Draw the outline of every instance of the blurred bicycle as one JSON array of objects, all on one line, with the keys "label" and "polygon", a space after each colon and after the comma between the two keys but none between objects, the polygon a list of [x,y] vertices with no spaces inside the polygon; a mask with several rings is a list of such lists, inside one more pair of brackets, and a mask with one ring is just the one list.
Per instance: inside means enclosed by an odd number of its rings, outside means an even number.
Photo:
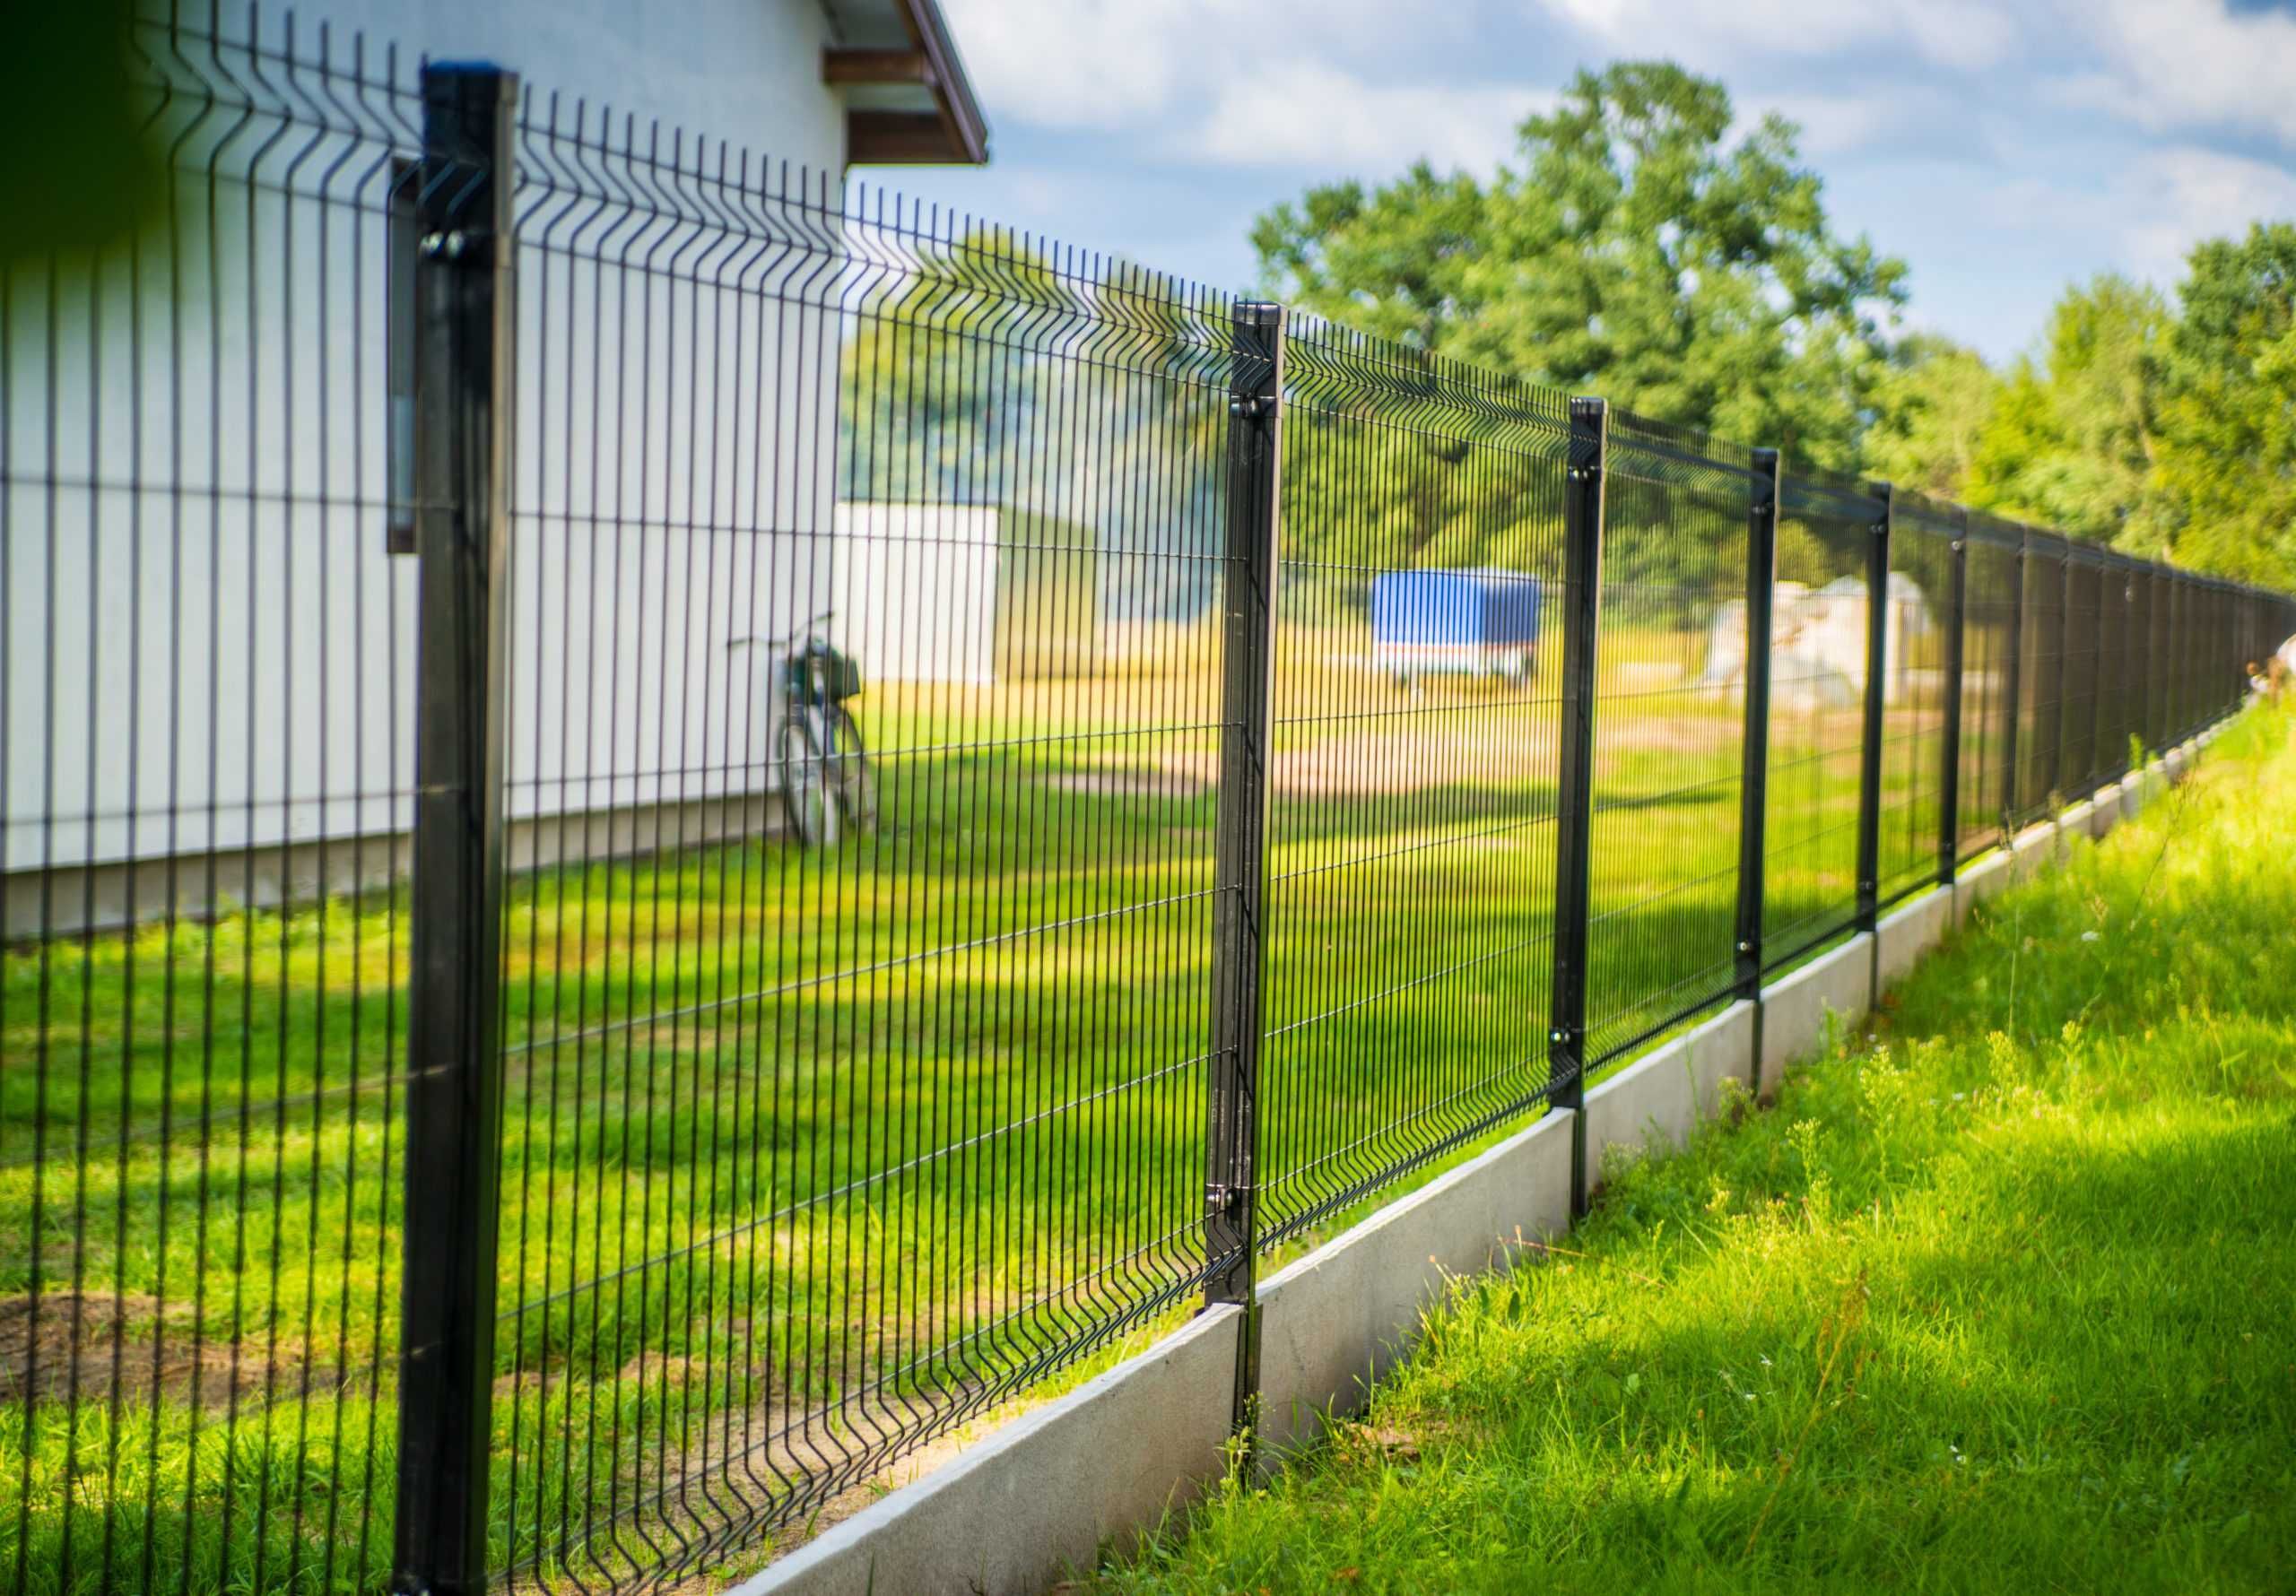
[{"label": "blurred bicycle", "polygon": [[772,638],[742,637],[728,641],[727,650],[757,646],[771,650],[777,657],[780,713],[775,736],[775,759],[787,827],[802,846],[834,847],[847,830],[871,831],[877,820],[876,783],[859,730],[846,705],[864,690],[859,662],[836,647],[823,633],[835,611],[823,611],[792,631]]}]

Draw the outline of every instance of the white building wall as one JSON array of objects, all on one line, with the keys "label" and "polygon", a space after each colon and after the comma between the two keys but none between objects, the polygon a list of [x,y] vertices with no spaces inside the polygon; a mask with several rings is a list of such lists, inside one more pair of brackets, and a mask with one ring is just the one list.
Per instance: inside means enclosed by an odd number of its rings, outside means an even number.
[{"label": "white building wall", "polygon": [[[93,268],[11,273],[0,420],[0,866],[13,874],[399,833],[409,823],[415,562],[387,554],[385,148],[295,126],[257,156],[248,139],[214,160],[225,182],[204,184],[196,141],[180,169],[174,232]],[[815,251],[761,269],[703,228],[577,234],[539,220],[521,230],[509,812],[514,820],[763,792],[770,784],[759,655],[727,646],[828,606],[836,429],[838,278]],[[400,79],[412,82],[415,56],[494,58],[544,91],[628,109],[680,125],[827,172],[832,197],[842,164],[843,108],[818,80],[828,24],[813,0],[705,0],[675,7],[326,0],[298,9],[296,55],[351,63],[350,30],[369,28],[364,70],[381,76],[383,40],[401,40]],[[10,880],[9,928],[22,935],[28,894]]]},{"label": "white building wall", "polygon": [[835,583],[837,618],[831,629],[839,645],[856,655],[872,678],[988,684],[996,681],[1000,512],[988,507],[857,503],[839,506]]},{"label": "white building wall", "polygon": [[424,51],[434,60],[488,60],[517,73],[529,91],[558,91],[568,117],[577,100],[635,115],[641,128],[657,119],[665,133],[679,128],[830,174],[833,186],[840,181],[844,160],[844,108],[835,91],[822,82],[821,53],[834,37],[818,0],[297,0],[300,36],[308,41],[322,22],[337,30],[364,30],[371,50],[384,41],[397,40],[403,62]]}]

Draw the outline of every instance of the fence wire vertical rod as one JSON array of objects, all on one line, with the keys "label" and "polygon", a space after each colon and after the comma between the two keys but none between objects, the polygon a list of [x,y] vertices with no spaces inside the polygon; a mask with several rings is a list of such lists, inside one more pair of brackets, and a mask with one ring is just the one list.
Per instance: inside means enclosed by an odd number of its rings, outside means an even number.
[{"label": "fence wire vertical rod", "polygon": [[1256,1298],[1258,1061],[1263,1033],[1268,758],[1271,725],[1284,310],[1272,302],[1242,302],[1233,308],[1222,599],[1222,700],[1215,860],[1218,897],[1213,920],[1212,1055],[1205,1201],[1206,1305],[1240,1306],[1231,1424],[1247,1444],[1255,1424],[1258,1390],[1259,1320]]},{"label": "fence wire vertical rod", "polygon": [[430,65],[423,70],[422,256],[416,275],[417,660],[405,1180],[394,1590],[406,1596],[456,1596],[484,1590],[495,1300],[500,1058],[498,1043],[511,401],[511,143],[517,79],[490,64]]},{"label": "fence wire vertical rod", "polygon": [[1549,1078],[1549,1106],[1572,1111],[1571,1198],[1574,1213],[1585,1212],[1587,1150],[1583,1107],[1586,1069],[1586,1011],[1591,890],[1592,769],[1600,609],[1607,409],[1601,399],[1580,398],[1570,401],[1569,452],[1564,495],[1564,647],[1561,679]]},{"label": "fence wire vertical rod", "polygon": [[[1742,746],[1741,802],[1734,972],[1737,997],[1752,1002],[1760,997],[1764,957],[1762,935],[1764,874],[1767,847],[1768,785],[1777,532],[1782,456],[1775,448],[1756,448],[1752,452],[1745,590],[1745,688]],[[1761,1014],[1757,1008],[1751,1088],[1760,1091]]]},{"label": "fence wire vertical rod", "polygon": [[1870,529],[1866,560],[1867,629],[1857,834],[1856,930],[1874,931],[1878,916],[1879,888],[1879,844],[1886,685],[1889,572],[1894,516],[1894,497],[1891,483],[1874,483],[1879,514]]},{"label": "fence wire vertical rod", "polygon": [[1950,619],[1946,629],[1941,763],[1938,884],[1950,885],[1956,880],[1961,831],[1961,776],[1963,723],[1962,707],[1967,619],[1967,577],[1969,533],[1966,511],[1957,514],[1958,530],[1950,543],[1951,572],[1949,582]]}]

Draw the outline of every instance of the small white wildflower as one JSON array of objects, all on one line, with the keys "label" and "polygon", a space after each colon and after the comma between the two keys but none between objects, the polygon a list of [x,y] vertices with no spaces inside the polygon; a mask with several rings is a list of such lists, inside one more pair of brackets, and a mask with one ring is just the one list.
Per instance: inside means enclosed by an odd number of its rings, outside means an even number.
[{"label": "small white wildflower", "polygon": [[2094,942],[2100,940],[2100,932],[2092,930],[2082,933],[2080,940],[2085,942]]}]

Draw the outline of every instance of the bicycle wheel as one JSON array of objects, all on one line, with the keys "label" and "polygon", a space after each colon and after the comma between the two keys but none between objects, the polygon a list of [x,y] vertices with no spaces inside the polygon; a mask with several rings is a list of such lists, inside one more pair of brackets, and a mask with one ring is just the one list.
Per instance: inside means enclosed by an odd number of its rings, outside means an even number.
[{"label": "bicycle wheel", "polygon": [[830,795],[828,773],[810,709],[793,706],[786,711],[777,733],[777,757],[782,802],[790,833],[801,846],[811,847],[832,846],[838,837],[839,807]]},{"label": "bicycle wheel", "polygon": [[878,818],[878,797],[874,776],[857,725],[840,703],[829,708],[828,720],[833,748],[828,763],[830,775],[828,785],[845,821],[854,830],[865,833],[874,830]]}]

